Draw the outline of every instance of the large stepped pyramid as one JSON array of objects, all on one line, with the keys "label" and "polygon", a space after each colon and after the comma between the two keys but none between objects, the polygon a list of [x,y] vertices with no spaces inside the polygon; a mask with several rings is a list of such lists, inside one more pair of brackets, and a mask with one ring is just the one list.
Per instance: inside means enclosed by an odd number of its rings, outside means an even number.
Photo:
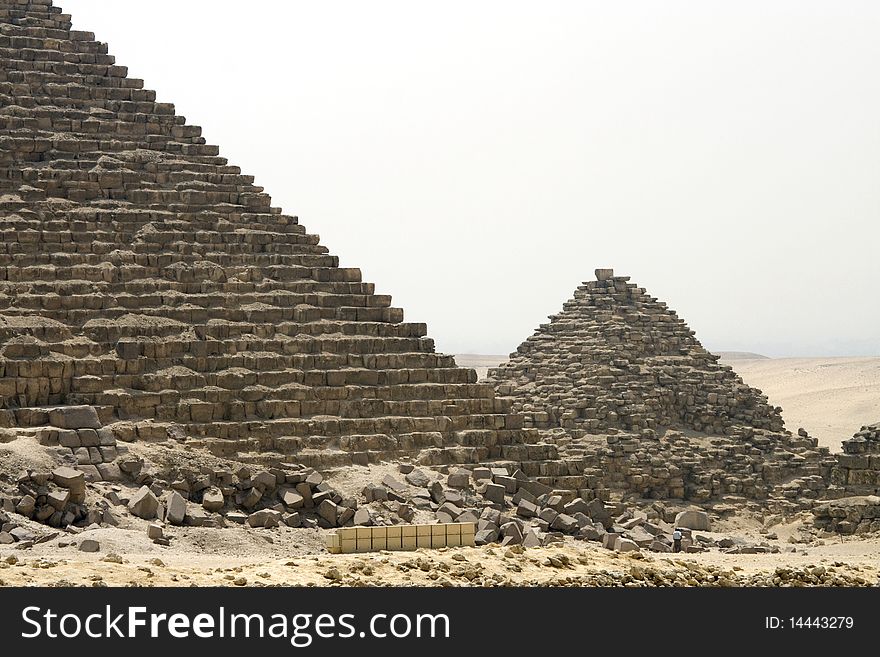
[{"label": "large stepped pyramid", "polygon": [[528,425],[544,429],[558,427],[594,433],[615,429],[638,432],[650,438],[661,427],[681,428],[721,435],[733,432],[738,425],[777,431],[783,428],[781,409],[770,406],[762,392],[743,383],[730,367],[718,363],[718,357],[704,349],[693,332],[676,313],[624,276],[615,276],[612,270],[596,270],[596,280],[583,283],[559,313],[537,329],[501,366],[491,369],[488,377],[499,395],[511,399],[514,410],[524,414]]},{"label": "large stepped pyramid", "polygon": [[472,370],[457,367],[452,357],[436,353],[424,324],[404,322],[402,311],[362,279],[359,269],[345,268],[297,220],[271,205],[270,196],[203,139],[201,132],[131,77],[92,33],[72,30],[70,17],[48,0],[0,0],[0,343],[0,427],[26,426],[43,406],[91,404],[122,439],[151,439],[178,430],[219,454],[250,453],[255,460],[295,457],[307,465],[329,467],[368,462],[391,455],[420,457],[425,462],[478,462],[498,458],[547,458],[555,455],[551,446],[532,444],[538,439]]}]

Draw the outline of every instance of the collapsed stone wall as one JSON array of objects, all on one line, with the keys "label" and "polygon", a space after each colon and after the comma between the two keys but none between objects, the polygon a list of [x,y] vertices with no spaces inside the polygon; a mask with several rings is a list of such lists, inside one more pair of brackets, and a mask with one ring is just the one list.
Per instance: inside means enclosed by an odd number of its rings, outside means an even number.
[{"label": "collapsed stone wall", "polygon": [[758,431],[746,438],[737,439],[715,436],[695,436],[672,430],[655,440],[647,440],[635,434],[620,433],[603,436],[588,435],[559,429],[543,434],[547,441],[558,441],[558,459],[541,462],[525,462],[520,465],[528,475],[553,488],[577,490],[584,499],[640,498],[648,500],[681,499],[699,503],[726,499],[730,501],[764,500],[774,512],[788,513],[809,508],[815,500],[826,496],[827,482],[837,459],[808,436],[767,434]]},{"label": "collapsed stone wall", "polygon": [[837,462],[831,473],[831,482],[841,494],[851,496],[880,495],[880,422],[875,424],[863,426],[852,438],[843,441],[843,453],[837,456]]}]

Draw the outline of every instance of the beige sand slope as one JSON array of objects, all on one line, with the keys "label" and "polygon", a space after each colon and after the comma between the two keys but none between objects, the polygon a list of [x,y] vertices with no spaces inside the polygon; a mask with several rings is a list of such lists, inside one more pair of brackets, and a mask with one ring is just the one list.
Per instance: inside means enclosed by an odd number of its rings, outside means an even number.
[{"label": "beige sand slope", "polygon": [[759,388],[768,396],[771,403],[782,407],[787,428],[793,431],[802,426],[823,445],[839,452],[841,440],[851,437],[862,425],[880,421],[880,357],[866,358],[819,358],[743,359],[721,360],[733,368],[748,384]]},{"label": "beige sand slope", "polygon": [[[773,404],[782,407],[787,429],[795,431],[802,426],[823,445],[839,452],[841,441],[852,436],[861,426],[880,421],[880,357],[852,358],[769,358],[744,352],[721,352],[722,362],[733,367],[745,382],[762,390]],[[455,356],[459,366],[476,368],[479,378],[485,377],[489,368],[508,359],[502,355],[463,354]]]}]

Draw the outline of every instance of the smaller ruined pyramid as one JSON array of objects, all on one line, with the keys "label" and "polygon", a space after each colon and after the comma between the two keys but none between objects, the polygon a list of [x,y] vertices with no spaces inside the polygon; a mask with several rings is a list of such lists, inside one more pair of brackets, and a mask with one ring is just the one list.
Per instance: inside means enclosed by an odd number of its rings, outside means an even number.
[{"label": "smaller ruined pyramid", "polygon": [[746,384],[727,366],[718,364],[718,357],[705,350],[685,322],[664,304],[610,269],[597,269],[595,281],[585,282],[548,324],[543,324],[500,366],[489,371],[488,377],[500,397],[512,400],[512,411],[524,414],[527,426],[545,429],[561,427],[599,434],[612,430],[626,430],[652,436],[661,428],[689,429],[710,434],[735,434],[737,426],[778,431],[784,427],[779,408],[770,407],[764,394]]}]

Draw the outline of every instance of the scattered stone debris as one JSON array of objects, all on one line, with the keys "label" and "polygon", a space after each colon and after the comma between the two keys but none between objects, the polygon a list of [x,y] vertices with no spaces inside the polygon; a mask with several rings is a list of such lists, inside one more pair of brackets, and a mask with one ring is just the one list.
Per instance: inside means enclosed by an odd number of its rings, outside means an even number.
[{"label": "scattered stone debris", "polygon": [[85,539],[79,543],[79,550],[83,552],[98,552],[100,549],[100,544],[97,540],[89,539]]}]

